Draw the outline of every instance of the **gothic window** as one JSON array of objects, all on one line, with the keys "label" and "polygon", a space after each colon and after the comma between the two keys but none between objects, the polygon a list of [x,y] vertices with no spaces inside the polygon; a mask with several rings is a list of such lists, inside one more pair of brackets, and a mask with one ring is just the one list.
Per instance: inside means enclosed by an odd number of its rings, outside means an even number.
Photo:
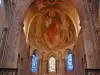
[{"label": "gothic window", "polygon": [[66,67],[68,71],[74,70],[73,69],[73,56],[71,51],[69,50],[66,57]]},{"label": "gothic window", "polygon": [[32,55],[32,72],[36,73],[37,71],[37,51],[34,51]]},{"label": "gothic window", "polygon": [[49,72],[55,72],[56,71],[56,67],[55,69],[56,65],[56,61],[54,57],[50,57],[49,60]]}]

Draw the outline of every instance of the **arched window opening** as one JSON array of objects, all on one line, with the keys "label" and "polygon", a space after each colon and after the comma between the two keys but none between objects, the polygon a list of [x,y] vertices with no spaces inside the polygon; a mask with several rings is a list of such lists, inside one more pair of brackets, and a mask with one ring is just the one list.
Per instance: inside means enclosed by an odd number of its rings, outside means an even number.
[{"label": "arched window opening", "polygon": [[70,50],[67,52],[66,61],[66,65],[67,71],[72,71],[73,69],[73,56],[71,51]]},{"label": "arched window opening", "polygon": [[36,73],[37,71],[37,51],[35,50],[32,55],[32,72]]},{"label": "arched window opening", "polygon": [[56,59],[54,57],[50,57],[49,60],[49,72],[51,73],[56,72]]},{"label": "arched window opening", "polygon": [[4,8],[4,0],[0,0],[0,8]]},{"label": "arched window opening", "polygon": [[1,4],[1,0],[0,0],[0,4]]}]

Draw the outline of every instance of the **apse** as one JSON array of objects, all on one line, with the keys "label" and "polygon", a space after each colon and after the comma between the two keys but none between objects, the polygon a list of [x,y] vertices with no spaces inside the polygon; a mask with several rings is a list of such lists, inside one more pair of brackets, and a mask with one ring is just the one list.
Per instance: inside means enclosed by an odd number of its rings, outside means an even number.
[{"label": "apse", "polygon": [[31,4],[29,8],[27,9],[24,20],[24,30],[26,38],[26,42],[32,47],[30,48],[46,49],[47,50],[56,50],[60,49],[65,48],[68,46],[74,46],[76,41],[77,41],[79,33],[81,28],[80,25],[80,21],[77,11],[70,3],[70,2],[65,1],[61,0],[52,0],[54,1],[48,0],[38,0]]}]

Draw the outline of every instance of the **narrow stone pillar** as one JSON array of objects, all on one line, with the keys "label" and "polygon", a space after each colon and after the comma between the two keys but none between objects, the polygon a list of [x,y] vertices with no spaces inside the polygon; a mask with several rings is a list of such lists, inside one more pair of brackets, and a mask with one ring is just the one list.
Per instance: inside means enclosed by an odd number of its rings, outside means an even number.
[{"label": "narrow stone pillar", "polygon": [[62,74],[62,63],[59,59],[58,62],[59,63],[58,66],[58,74],[62,75],[60,74]]},{"label": "narrow stone pillar", "polygon": [[63,67],[62,54],[62,52],[58,52],[58,74],[62,75]]},{"label": "narrow stone pillar", "polygon": [[65,59],[62,59],[62,75],[66,74],[65,73],[65,64],[64,66],[65,62]]},{"label": "narrow stone pillar", "polygon": [[45,69],[44,74],[47,74],[48,68],[48,64],[46,59],[44,62]]},{"label": "narrow stone pillar", "polygon": [[46,68],[47,70],[46,66],[47,68],[46,60],[42,60],[42,75],[46,74]]},{"label": "narrow stone pillar", "polygon": [[[74,61],[74,67],[75,75],[80,75],[80,71],[81,73],[80,68],[80,64],[81,66],[80,60],[81,56],[80,58],[80,50],[79,52],[80,48],[79,50],[79,44],[77,44],[74,48],[73,52],[74,51],[73,53],[74,55],[73,61],[74,59],[73,63]],[[78,41],[78,43],[79,43],[79,42]]]},{"label": "narrow stone pillar", "polygon": [[56,73],[59,74],[59,60],[57,58],[56,63]]},{"label": "narrow stone pillar", "polygon": [[39,65],[39,75],[42,75],[41,68],[42,70],[42,60],[40,58],[39,62],[38,67]]},{"label": "narrow stone pillar", "polygon": [[32,57],[30,56],[28,56],[28,64],[27,62],[28,66],[27,69],[28,67],[27,71],[27,75],[32,75],[32,69],[31,71],[32,65]]}]

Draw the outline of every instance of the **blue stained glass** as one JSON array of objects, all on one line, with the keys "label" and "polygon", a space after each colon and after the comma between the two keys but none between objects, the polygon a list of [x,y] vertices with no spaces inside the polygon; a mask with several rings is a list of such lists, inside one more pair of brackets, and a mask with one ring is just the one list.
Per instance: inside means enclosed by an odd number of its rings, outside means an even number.
[{"label": "blue stained glass", "polygon": [[73,65],[69,66],[68,65],[68,70],[73,70]]},{"label": "blue stained glass", "polygon": [[70,53],[68,53],[67,58],[66,62],[67,60],[67,70],[70,70],[68,71],[73,70],[73,63],[72,54]]},{"label": "blue stained glass", "polygon": [[37,72],[37,56],[33,54],[32,57],[32,72]]}]

